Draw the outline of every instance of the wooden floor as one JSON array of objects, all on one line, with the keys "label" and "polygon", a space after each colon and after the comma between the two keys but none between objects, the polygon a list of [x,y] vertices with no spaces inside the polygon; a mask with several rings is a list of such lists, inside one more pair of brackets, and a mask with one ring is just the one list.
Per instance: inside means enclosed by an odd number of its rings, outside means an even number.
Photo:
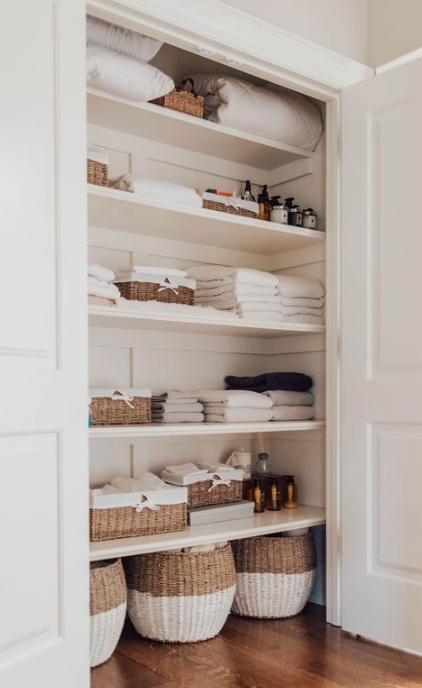
[{"label": "wooden floor", "polygon": [[422,659],[356,639],[325,623],[323,609],[310,603],[302,614],[290,620],[261,621],[230,616],[220,636],[212,640],[191,645],[174,645],[142,640],[128,624],[116,652],[109,662],[93,670],[91,688],[221,688],[420,688],[422,684]]}]

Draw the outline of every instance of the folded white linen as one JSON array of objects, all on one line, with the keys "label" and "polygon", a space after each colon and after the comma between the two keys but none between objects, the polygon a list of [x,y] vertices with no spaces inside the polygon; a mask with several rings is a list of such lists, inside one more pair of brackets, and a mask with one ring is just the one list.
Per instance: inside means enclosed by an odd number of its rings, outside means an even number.
[{"label": "folded white linen", "polygon": [[272,407],[272,401],[267,397],[255,392],[247,390],[202,390],[195,392],[199,401],[205,405],[210,404],[220,404],[226,408],[238,408],[261,409],[267,409]]},{"label": "folded white linen", "polygon": [[115,273],[110,269],[106,267],[102,266],[98,264],[89,264],[87,268],[87,274],[100,280],[103,280],[107,282],[112,282],[115,277]]},{"label": "folded white linen", "polygon": [[209,296],[211,297],[224,295],[233,295],[239,297],[252,294],[258,296],[270,297],[280,299],[280,296],[276,287],[271,287],[256,285],[249,285],[241,283],[232,282],[228,283],[222,283],[212,287],[208,286],[215,283],[208,282],[196,281],[197,289],[198,293],[202,296]]},{"label": "folded white linen", "polygon": [[[174,485],[185,486],[208,480],[211,480],[216,483],[220,480],[229,481],[234,480],[243,481],[243,470],[234,468],[229,466],[228,470],[221,468],[216,468],[216,470],[206,470],[203,472],[196,474],[179,474],[173,473],[163,470],[161,474],[162,479],[166,482]],[[212,479],[217,478],[216,482]]]},{"label": "folded white linen", "polygon": [[202,281],[213,280],[221,280],[230,277],[236,281],[249,285],[257,285],[273,287],[277,286],[279,277],[268,272],[245,268],[239,268],[214,265],[200,266],[187,268],[188,275],[193,279]]},{"label": "folded white linen", "polygon": [[262,393],[272,399],[274,406],[310,406],[314,403],[315,399],[314,395],[309,392],[301,392],[282,390],[276,390],[274,391],[270,390]]},{"label": "folded white linen", "polygon": [[209,469],[200,467],[193,463],[188,463],[176,465],[171,465],[165,466],[164,471],[167,473],[173,474],[179,476],[183,476],[202,475],[207,473]]},{"label": "folded white linen", "polygon": [[97,296],[103,298],[112,299],[110,300],[118,301],[120,297],[120,293],[117,288],[117,292],[113,289],[110,288],[115,285],[110,285],[105,287],[93,284],[88,283],[87,287],[87,291],[88,295]]},{"label": "folded white linen", "polygon": [[273,311],[261,310],[259,311],[239,311],[238,314],[241,319],[253,321],[256,320],[268,322],[274,321],[275,322],[282,322],[283,317],[280,311]]},{"label": "folded white linen", "polygon": [[[158,478],[159,483],[153,483],[148,480],[139,481],[139,485],[130,484],[128,489],[122,489],[112,484],[106,485],[99,489],[90,489],[90,508],[96,509],[115,508],[129,506],[135,507],[139,510],[146,508],[156,509],[159,505],[172,504],[187,503],[188,499],[188,495],[187,488],[180,486],[173,486],[165,483]],[[111,482],[114,483],[117,478],[113,478]]]},{"label": "folded white linen", "polygon": [[200,303],[229,303],[233,302],[238,304],[247,303],[253,303],[257,304],[261,303],[276,304],[280,309],[281,305],[280,298],[276,295],[257,294],[253,293],[245,294],[235,294],[230,292],[226,292],[220,295],[206,295],[200,290],[196,290],[194,299]]},{"label": "folded white linen", "polygon": [[321,298],[325,295],[325,290],[318,280],[314,279],[288,275],[278,275],[278,290],[281,295],[287,297]]},{"label": "folded white linen", "polygon": [[223,423],[250,422],[264,422],[272,420],[272,409],[256,408],[226,408],[223,413],[207,413],[205,410],[205,422]]},{"label": "folded white linen", "polygon": [[152,423],[172,423],[176,424],[183,423],[200,423],[204,421],[204,413],[163,413],[160,417],[152,416]]},{"label": "folded white linen", "polygon": [[287,297],[279,294],[278,298],[279,298],[283,306],[303,306],[311,308],[322,308],[325,300],[324,297],[318,298],[294,297]]},{"label": "folded white linen", "polygon": [[313,406],[274,406],[272,410],[272,420],[281,421],[310,420],[315,417],[315,410]]},{"label": "folded white linen", "polygon": [[136,59],[142,62],[149,62],[157,53],[162,46],[162,42],[158,40],[123,27],[118,26],[96,17],[87,16],[86,29],[86,36],[87,42],[91,42],[105,47],[122,54]]},{"label": "folded white linen", "polygon": [[200,197],[193,188],[176,183],[166,182],[133,174],[125,174],[116,181],[115,188],[142,196],[149,200],[157,200],[164,203],[187,206],[198,208],[202,207],[202,202]]},{"label": "folded white linen", "polygon": [[171,400],[173,403],[177,400],[183,401],[186,403],[195,403],[198,399],[197,394],[194,392],[174,390],[170,390],[158,395],[154,395],[154,401],[161,400]]},{"label": "folded white linen", "polygon": [[161,71],[149,64],[142,62],[99,45],[93,43],[86,46],[86,77],[88,86],[102,90],[137,102],[146,102],[165,95],[174,89],[175,85],[173,80]]},{"label": "folded white linen", "polygon": [[269,302],[247,301],[243,301],[237,304],[237,312],[243,314],[251,311],[255,312],[257,311],[278,312],[282,312],[282,308],[280,302]]},{"label": "folded white linen", "polygon": [[95,277],[88,275],[87,277],[88,287],[93,286],[107,289],[112,292],[117,293],[115,294],[120,295],[119,289],[112,283],[108,281],[99,279]]},{"label": "folded white linen", "polygon": [[134,397],[151,398],[152,394],[150,388],[126,388],[122,389],[110,388],[90,388],[89,393],[90,398],[103,397],[109,397],[111,398],[116,397],[116,400],[121,397],[123,398],[130,397]]},{"label": "folded white linen", "polygon": [[159,403],[152,401],[152,412],[153,416],[165,413],[203,413],[203,405],[199,403],[171,403],[169,402]]},{"label": "folded white linen", "polygon": [[[219,472],[219,473],[223,472],[226,474],[233,471],[233,466],[229,465],[226,463],[220,463],[198,462],[197,465],[198,467],[203,468],[209,471],[214,473]],[[239,469],[234,469],[237,470]]]},{"label": "folded white linen", "polygon": [[307,315],[311,315],[319,317],[322,317],[322,312],[321,308],[310,308],[310,307],[295,305],[297,306],[287,306],[281,305],[281,312],[285,315],[289,316],[290,315],[302,314]]},{"label": "folded white linen", "polygon": [[324,320],[322,314],[321,316],[305,314],[298,314],[289,316],[282,314],[279,316],[282,322],[291,323],[303,324],[322,325],[324,324]]}]

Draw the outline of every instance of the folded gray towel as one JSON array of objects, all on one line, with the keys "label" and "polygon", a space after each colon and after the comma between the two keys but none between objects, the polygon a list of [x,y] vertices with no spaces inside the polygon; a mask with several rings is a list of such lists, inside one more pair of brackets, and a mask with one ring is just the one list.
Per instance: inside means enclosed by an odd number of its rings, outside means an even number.
[{"label": "folded gray towel", "polygon": [[161,417],[152,417],[153,423],[172,423],[176,424],[183,423],[200,423],[204,421],[204,413],[163,413]]},{"label": "folded gray towel", "polygon": [[274,391],[270,390],[262,393],[269,397],[273,402],[273,406],[312,406],[315,400],[313,393],[308,392],[299,392],[283,390],[276,390]]},{"label": "folded gray towel", "polygon": [[273,421],[289,421],[310,420],[314,418],[316,413],[314,407],[310,406],[274,406],[272,410],[273,415],[272,418]]},{"label": "folded gray towel", "polygon": [[200,403],[173,403],[169,402],[161,403],[163,402],[158,403],[153,401],[152,404],[152,414],[175,413],[202,413],[204,406]]}]

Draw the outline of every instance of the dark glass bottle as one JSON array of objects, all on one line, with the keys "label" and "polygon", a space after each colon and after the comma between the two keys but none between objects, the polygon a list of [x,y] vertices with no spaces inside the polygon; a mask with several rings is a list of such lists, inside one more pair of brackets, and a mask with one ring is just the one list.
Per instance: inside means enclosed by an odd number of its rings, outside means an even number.
[{"label": "dark glass bottle", "polygon": [[259,211],[259,219],[263,220],[268,221],[270,220],[270,216],[271,206],[269,197],[268,192],[268,188],[266,184],[261,187],[261,192],[258,197]]},{"label": "dark glass bottle", "polygon": [[261,486],[261,482],[259,479],[255,479],[254,482],[253,492],[254,510],[255,513],[261,513],[265,511],[265,493]]},{"label": "dark glass bottle", "polygon": [[255,198],[252,193],[250,180],[246,180],[245,185],[244,194],[243,192],[242,199],[244,200],[251,201],[255,202]]}]

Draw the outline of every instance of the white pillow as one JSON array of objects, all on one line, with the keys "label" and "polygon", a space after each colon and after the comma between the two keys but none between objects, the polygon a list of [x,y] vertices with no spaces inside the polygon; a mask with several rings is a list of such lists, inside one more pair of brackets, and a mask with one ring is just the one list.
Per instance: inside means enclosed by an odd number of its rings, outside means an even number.
[{"label": "white pillow", "polygon": [[162,46],[162,42],[131,30],[120,27],[98,18],[88,16],[86,25],[87,39],[87,43],[94,43],[118,52],[122,54],[139,60],[145,62],[149,62],[157,53]]},{"label": "white pillow", "polygon": [[173,80],[162,72],[151,65],[139,61],[95,44],[88,44],[87,49],[87,85],[135,101],[146,102],[169,93],[175,86]]},{"label": "white pillow", "polygon": [[196,74],[192,77],[195,92],[205,97],[204,114],[209,120],[253,134],[309,150],[314,150],[321,136],[323,128],[321,114],[316,105],[300,94],[287,89],[277,92],[231,76],[206,74]]}]

